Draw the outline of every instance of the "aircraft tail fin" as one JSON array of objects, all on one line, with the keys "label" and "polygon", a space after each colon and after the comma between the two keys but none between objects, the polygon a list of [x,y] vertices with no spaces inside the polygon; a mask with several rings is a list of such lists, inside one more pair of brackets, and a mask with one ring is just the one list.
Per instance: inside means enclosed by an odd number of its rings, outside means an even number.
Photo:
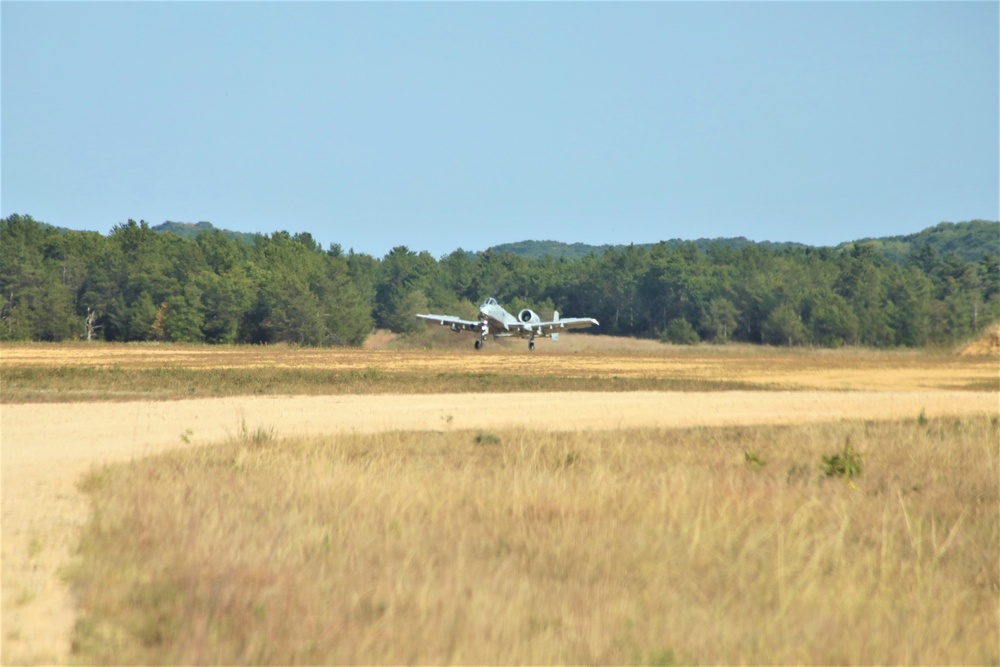
[{"label": "aircraft tail fin", "polygon": [[558,310],[554,310],[553,317],[553,321],[559,321],[559,314]]}]

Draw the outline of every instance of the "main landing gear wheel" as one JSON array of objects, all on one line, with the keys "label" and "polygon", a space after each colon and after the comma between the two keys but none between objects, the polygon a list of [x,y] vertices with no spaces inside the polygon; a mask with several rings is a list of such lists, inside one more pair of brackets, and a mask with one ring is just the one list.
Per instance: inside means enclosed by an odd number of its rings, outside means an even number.
[{"label": "main landing gear wheel", "polygon": [[483,342],[482,340],[476,340],[474,344],[475,349],[478,350],[482,348]]},{"label": "main landing gear wheel", "polygon": [[532,339],[530,342],[529,340],[529,351],[533,351],[535,348],[535,343]]}]

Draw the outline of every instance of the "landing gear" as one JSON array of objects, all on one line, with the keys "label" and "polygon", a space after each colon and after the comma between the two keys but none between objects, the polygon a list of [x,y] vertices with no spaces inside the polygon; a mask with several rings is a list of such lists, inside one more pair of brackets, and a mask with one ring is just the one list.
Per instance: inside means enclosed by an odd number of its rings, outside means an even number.
[{"label": "landing gear", "polygon": [[529,351],[533,351],[535,348],[535,344],[534,340],[529,340]]},{"label": "landing gear", "polygon": [[479,350],[482,348],[486,338],[489,334],[489,329],[488,325],[485,321],[481,321],[479,329],[479,339],[475,343],[475,349]]}]

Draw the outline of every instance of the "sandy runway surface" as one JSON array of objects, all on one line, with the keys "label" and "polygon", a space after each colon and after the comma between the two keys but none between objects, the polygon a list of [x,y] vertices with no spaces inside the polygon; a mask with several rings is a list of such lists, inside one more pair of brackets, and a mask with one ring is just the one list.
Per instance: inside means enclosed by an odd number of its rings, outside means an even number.
[{"label": "sandy runway surface", "polygon": [[640,393],[469,394],[388,396],[246,397],[155,402],[25,404],[0,405],[0,440],[2,447],[3,664],[67,662],[70,632],[75,618],[70,598],[58,575],[71,556],[77,532],[87,519],[87,505],[74,484],[92,466],[106,462],[125,461],[178,447],[210,443],[259,429],[272,430],[278,436],[396,430],[480,429],[497,432],[511,428],[563,430],[814,422],[854,419],[916,418],[924,410],[928,416],[1000,413],[996,392],[938,391],[779,392]]}]

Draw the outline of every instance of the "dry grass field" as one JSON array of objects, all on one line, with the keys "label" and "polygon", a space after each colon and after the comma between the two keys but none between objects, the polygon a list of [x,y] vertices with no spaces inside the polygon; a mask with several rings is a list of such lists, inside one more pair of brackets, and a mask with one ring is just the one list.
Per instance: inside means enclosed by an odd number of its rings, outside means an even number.
[{"label": "dry grass field", "polygon": [[[402,433],[282,440],[255,432],[219,445],[96,470],[82,484],[95,505],[72,576],[83,610],[74,633],[77,659],[84,663],[135,664],[994,664],[998,662],[997,422],[983,417],[970,419],[721,429],[608,431],[592,433],[503,432]],[[846,450],[858,455],[864,473],[852,479],[827,476],[823,460]]]},{"label": "dry grass field", "polygon": [[[996,357],[909,351],[803,351],[735,346],[687,348],[594,336],[566,336],[557,346],[545,341],[530,355],[520,341],[432,350],[393,348],[346,350],[148,345],[0,345],[0,432],[3,506],[2,663],[654,663],[998,663],[1000,603],[997,470],[1000,369]],[[863,471],[855,478],[826,477],[824,460],[846,452],[860,454]]]},{"label": "dry grass field", "polygon": [[[756,346],[670,346],[651,341],[568,334],[559,342],[541,341],[536,351],[528,354],[523,340],[490,342],[478,353],[469,344],[456,349],[325,349],[272,346],[221,347],[148,344],[5,345],[0,347],[1,399],[3,403],[53,401],[172,399],[208,396],[378,394],[551,391],[790,390],[899,390],[962,389],[996,391],[1000,385],[996,358],[907,351],[778,349]],[[448,333],[445,341],[472,339]]]}]

